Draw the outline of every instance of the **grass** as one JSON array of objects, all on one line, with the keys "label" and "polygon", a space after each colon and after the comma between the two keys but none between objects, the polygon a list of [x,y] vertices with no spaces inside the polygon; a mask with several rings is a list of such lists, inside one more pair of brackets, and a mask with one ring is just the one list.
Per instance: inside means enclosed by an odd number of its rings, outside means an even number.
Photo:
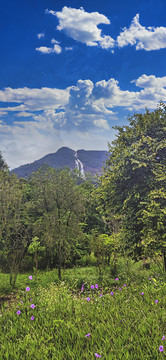
[{"label": "grass", "polygon": [[[59,283],[56,270],[47,272],[39,272],[38,280],[29,280],[29,274],[22,274],[18,276],[16,290],[14,288],[15,300],[9,307],[7,303],[2,306],[0,321],[0,360],[13,359],[13,360],[30,359],[81,360],[88,360],[95,359],[100,355],[102,360],[121,359],[140,360],[152,359],[164,359],[166,354],[166,340],[162,339],[166,332],[166,287],[165,276],[157,266],[148,270],[143,270],[140,264],[129,263],[127,268],[123,260],[118,263],[117,281],[111,275],[110,268],[106,268],[102,276],[98,276],[98,271],[96,267],[68,269],[63,274],[63,281]],[[4,285],[0,287],[0,293],[10,290],[7,285],[8,279],[5,274],[0,274],[0,278]],[[97,284],[98,288],[91,289],[91,285]],[[159,351],[159,346],[163,346],[163,352]],[[29,285],[30,291],[25,290]],[[80,291],[83,283],[83,291]]]}]

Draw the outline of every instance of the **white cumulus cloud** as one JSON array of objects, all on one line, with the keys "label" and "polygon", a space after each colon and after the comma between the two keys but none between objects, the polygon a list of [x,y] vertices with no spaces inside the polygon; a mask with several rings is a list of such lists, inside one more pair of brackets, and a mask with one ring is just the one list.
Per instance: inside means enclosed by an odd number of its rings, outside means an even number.
[{"label": "white cumulus cloud", "polygon": [[[112,131],[109,126],[112,119],[118,118],[118,107],[126,109],[130,111],[138,111],[146,108],[154,109],[160,101],[166,102],[166,77],[157,77],[150,75],[143,74],[133,82],[137,86],[136,91],[122,90],[117,80],[112,78],[107,81],[103,80],[93,83],[90,79],[84,80],[80,80],[73,86],[63,89],[40,88],[42,89],[20,88],[16,89],[8,88],[0,90],[0,102],[4,103],[0,111],[1,116],[5,115],[5,120],[10,119],[10,124],[7,122],[0,121],[0,136],[1,150],[5,159],[10,167],[15,167],[24,163],[30,162],[51,152],[64,145],[73,148],[74,143],[77,149],[83,147],[94,149],[105,148],[104,144],[106,137],[111,142]],[[17,106],[12,106],[14,102]],[[15,119],[11,123],[11,118]]]},{"label": "white cumulus cloud", "polygon": [[36,49],[36,50],[44,54],[49,54],[54,53],[59,54],[63,51],[62,50],[61,46],[56,43],[55,43],[53,47],[54,48],[48,47],[43,47],[45,46],[37,48]]},{"label": "white cumulus cloud", "polygon": [[166,76],[162,77],[156,77],[153,75],[148,76],[145,74],[144,74],[137,79],[130,82],[136,84],[136,86],[143,88],[161,88],[166,87]]},{"label": "white cumulus cloud", "polygon": [[159,27],[146,27],[142,26],[139,22],[139,14],[137,14],[133,19],[131,24],[129,28],[124,28],[123,30],[117,38],[117,44],[119,47],[123,47],[129,45],[129,44],[134,46],[135,45],[136,46],[136,50],[140,50],[143,49],[147,51],[156,50],[163,49],[161,48],[166,48],[166,27],[161,26]]},{"label": "white cumulus cloud", "polygon": [[56,12],[52,10],[48,10],[44,11],[48,14],[51,14],[57,17],[59,21],[59,25],[57,26],[57,30],[61,31],[62,29],[66,34],[66,35],[70,37],[75,40],[85,44],[88,46],[95,46],[99,45],[101,47],[105,49],[111,48],[114,46],[114,42],[113,38],[107,35],[102,35],[102,30],[98,28],[98,24],[110,24],[110,20],[104,15],[97,12],[87,13],[82,7],[79,9],[71,8],[66,6],[60,11]]}]

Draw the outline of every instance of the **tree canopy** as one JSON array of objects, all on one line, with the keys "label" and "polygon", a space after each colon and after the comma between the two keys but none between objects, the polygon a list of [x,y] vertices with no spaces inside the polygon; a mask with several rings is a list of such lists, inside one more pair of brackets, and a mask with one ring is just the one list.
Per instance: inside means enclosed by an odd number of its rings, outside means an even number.
[{"label": "tree canopy", "polygon": [[118,132],[117,139],[109,147],[109,151],[110,155],[107,160],[103,173],[100,179],[100,185],[98,191],[100,202],[106,214],[118,218],[122,235],[124,248],[130,254],[136,259],[144,255],[149,243],[153,243],[151,249],[153,253],[157,250],[165,256],[165,237],[164,233],[165,223],[165,204],[166,193],[165,189],[166,181],[166,107],[163,103],[155,110],[150,112],[146,110],[145,114],[136,114],[129,119],[129,126],[115,127]]}]

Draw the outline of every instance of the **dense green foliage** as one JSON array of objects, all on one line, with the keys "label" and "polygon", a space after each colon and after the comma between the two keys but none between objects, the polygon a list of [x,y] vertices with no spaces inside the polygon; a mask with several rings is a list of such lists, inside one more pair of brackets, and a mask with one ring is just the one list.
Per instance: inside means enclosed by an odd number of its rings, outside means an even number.
[{"label": "dense green foliage", "polygon": [[118,258],[121,254],[126,258],[130,256],[135,260],[163,259],[166,271],[166,239],[165,235],[166,219],[166,106],[162,104],[154,111],[150,112],[146,110],[145,114],[136,114],[129,119],[129,126],[116,127],[118,132],[116,140],[110,145],[108,158],[105,164],[102,175],[97,179],[90,179],[83,180],[79,174],[66,168],[59,170],[45,166],[33,173],[28,180],[22,178],[18,179],[16,175],[10,173],[0,153],[0,266],[2,271],[10,273],[10,285],[14,287],[18,272],[30,270],[35,266],[37,275],[38,269],[49,269],[58,268],[59,280],[63,268],[68,268],[77,265],[88,265],[92,259],[99,269],[101,275],[104,271],[104,267],[113,263],[112,274],[116,275]]},{"label": "dense green foliage", "polygon": [[110,155],[106,163],[103,174],[100,179],[100,186],[98,190],[98,197],[102,208],[103,214],[113,227],[116,221],[115,233],[121,233],[122,244],[125,252],[137,259],[148,256],[163,255],[165,261],[166,253],[166,236],[165,238],[166,214],[166,109],[165,105],[161,105],[158,109],[152,112],[147,111],[144,115],[138,113],[129,119],[129,126],[117,127],[118,133],[117,139],[113,142],[109,149]]}]

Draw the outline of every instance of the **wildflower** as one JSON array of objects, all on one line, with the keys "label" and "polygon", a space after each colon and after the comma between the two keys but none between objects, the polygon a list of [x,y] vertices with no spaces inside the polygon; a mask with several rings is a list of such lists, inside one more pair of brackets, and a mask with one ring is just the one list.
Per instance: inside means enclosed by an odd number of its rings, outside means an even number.
[{"label": "wildflower", "polygon": [[125,287],[126,287],[126,284],[122,285]]},{"label": "wildflower", "polygon": [[149,279],[150,282],[151,280],[151,278],[147,278]]},{"label": "wildflower", "polygon": [[88,337],[92,334],[89,333],[84,336],[87,337]]},{"label": "wildflower", "polygon": [[84,284],[82,284],[81,291],[85,290],[84,289]]},{"label": "wildflower", "polygon": [[104,295],[100,294],[100,298],[101,297]]},{"label": "wildflower", "polygon": [[102,356],[97,353],[95,353],[95,356],[98,358]]},{"label": "wildflower", "polygon": [[91,289],[94,289],[94,285],[91,285]]},{"label": "wildflower", "polygon": [[95,284],[95,288],[98,289],[98,284]]},{"label": "wildflower", "polygon": [[31,276],[29,276],[29,279],[32,280],[34,278]]},{"label": "wildflower", "polygon": [[118,281],[120,279],[116,278],[115,281]]},{"label": "wildflower", "polygon": [[23,304],[23,301],[21,301],[21,304]]},{"label": "wildflower", "polygon": [[30,303],[32,300],[32,298],[30,298]]},{"label": "wildflower", "polygon": [[158,300],[156,298],[155,303],[158,303]]},{"label": "wildflower", "polygon": [[141,295],[144,295],[144,292],[141,292]]},{"label": "wildflower", "polygon": [[121,288],[118,289],[121,290]]},{"label": "wildflower", "polygon": [[33,304],[29,306],[34,309],[35,307],[35,305]]},{"label": "wildflower", "polygon": [[87,297],[87,301],[90,301],[90,297]]},{"label": "wildflower", "polygon": [[21,311],[19,309],[17,312],[17,315],[20,315]]},{"label": "wildflower", "polygon": [[31,319],[32,322],[34,320],[34,316],[32,316]]},{"label": "wildflower", "polygon": [[113,291],[112,293],[111,291],[111,295],[114,295]]},{"label": "wildflower", "polygon": [[164,349],[162,345],[160,346],[159,347],[159,351],[162,352],[163,352],[163,348]]},{"label": "wildflower", "polygon": [[26,287],[26,291],[30,291],[30,287]]},{"label": "wildflower", "polygon": [[162,340],[165,340],[165,336],[164,337],[163,335]]}]

